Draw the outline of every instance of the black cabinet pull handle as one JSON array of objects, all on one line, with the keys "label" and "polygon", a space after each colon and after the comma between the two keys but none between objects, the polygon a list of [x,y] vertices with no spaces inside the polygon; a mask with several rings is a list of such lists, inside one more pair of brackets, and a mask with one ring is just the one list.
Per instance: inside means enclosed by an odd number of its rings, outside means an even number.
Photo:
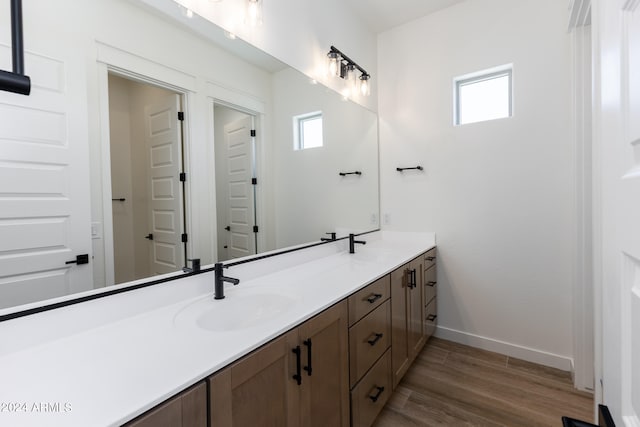
[{"label": "black cabinet pull handle", "polygon": [[416,273],[416,269],[411,269],[413,270],[408,270],[409,277],[408,278],[409,284],[408,282],[408,287],[412,289],[416,287],[417,285]]},{"label": "black cabinet pull handle", "polygon": [[381,333],[374,333],[374,338],[368,340],[367,342],[372,346],[374,346],[383,336],[383,334]]},{"label": "black cabinet pull handle", "polygon": [[298,383],[296,384],[301,385],[302,380],[301,369],[301,351],[300,346],[296,346],[292,351],[296,356],[296,373],[297,374],[293,375],[293,379]]},{"label": "black cabinet pull handle", "polygon": [[430,256],[425,258],[427,261],[431,261],[435,260],[435,257],[434,256]]},{"label": "black cabinet pull handle", "polygon": [[437,317],[437,315],[431,314],[427,316],[427,320],[430,321],[434,321]]},{"label": "black cabinet pull handle", "polygon": [[366,298],[367,301],[372,304],[379,299],[382,298],[382,294],[379,294],[375,293],[370,296]]},{"label": "black cabinet pull handle", "polygon": [[312,376],[312,342],[310,338],[302,342],[307,348],[307,365],[303,369],[307,372],[308,376]]},{"label": "black cabinet pull handle", "polygon": [[427,281],[427,286],[432,287],[433,287],[438,283],[435,281],[429,281],[428,283]]},{"label": "black cabinet pull handle", "polygon": [[368,396],[375,404],[380,397],[383,392],[384,392],[385,388],[380,386],[374,386],[374,387],[377,391],[375,395],[370,395]]}]

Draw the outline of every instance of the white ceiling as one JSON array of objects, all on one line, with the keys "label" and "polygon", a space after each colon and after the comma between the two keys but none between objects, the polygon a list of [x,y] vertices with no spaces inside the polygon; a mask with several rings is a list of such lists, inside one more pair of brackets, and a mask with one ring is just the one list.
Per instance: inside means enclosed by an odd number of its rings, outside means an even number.
[{"label": "white ceiling", "polygon": [[373,32],[378,33],[383,32],[394,27],[434,12],[451,6],[465,0],[346,0],[352,7],[354,12],[358,15]]}]

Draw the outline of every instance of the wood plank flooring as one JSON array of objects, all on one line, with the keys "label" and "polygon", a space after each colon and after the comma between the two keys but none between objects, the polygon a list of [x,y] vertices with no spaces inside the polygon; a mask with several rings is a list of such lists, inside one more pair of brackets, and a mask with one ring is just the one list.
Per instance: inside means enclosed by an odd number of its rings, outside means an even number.
[{"label": "wood plank flooring", "polygon": [[375,427],[430,426],[562,426],[561,416],[565,415],[593,423],[593,398],[591,394],[578,391],[573,388],[570,373],[432,337],[403,379],[376,421]]}]

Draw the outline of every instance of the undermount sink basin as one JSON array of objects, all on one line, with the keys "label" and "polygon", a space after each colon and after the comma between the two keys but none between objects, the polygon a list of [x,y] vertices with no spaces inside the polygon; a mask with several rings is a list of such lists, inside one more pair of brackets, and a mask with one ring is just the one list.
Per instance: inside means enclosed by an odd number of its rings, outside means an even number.
[{"label": "undermount sink basin", "polygon": [[296,298],[281,293],[271,292],[252,291],[248,293],[238,292],[229,293],[225,299],[215,301],[212,295],[199,300],[186,307],[177,314],[174,320],[174,324],[194,324],[199,328],[214,332],[230,332],[254,327],[275,318],[291,309],[296,301]]},{"label": "undermount sink basin", "polygon": [[390,252],[372,251],[368,251],[365,249],[358,252],[356,247],[356,254],[348,254],[352,259],[356,261],[377,263],[381,262],[385,260],[390,256]]}]

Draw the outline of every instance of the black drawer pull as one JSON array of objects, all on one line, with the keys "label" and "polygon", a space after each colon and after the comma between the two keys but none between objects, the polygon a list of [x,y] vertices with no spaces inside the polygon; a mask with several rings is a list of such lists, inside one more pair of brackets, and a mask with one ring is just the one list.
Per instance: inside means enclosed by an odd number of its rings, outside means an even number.
[{"label": "black drawer pull", "polygon": [[366,298],[367,301],[372,304],[376,302],[378,299],[382,298],[382,294],[379,294],[375,293],[370,296]]},{"label": "black drawer pull", "polygon": [[385,388],[383,387],[378,386],[374,386],[375,389],[377,389],[377,391],[375,395],[370,395],[368,396],[375,404],[380,397],[383,392],[384,392]]},{"label": "black drawer pull", "polygon": [[292,349],[292,352],[297,355],[296,356],[296,373],[297,374],[293,375],[293,379],[298,383],[296,384],[301,385],[302,380],[301,369],[301,351],[300,346],[295,347],[297,348]]},{"label": "black drawer pull", "polygon": [[307,348],[307,366],[303,367],[303,369],[308,373],[308,377],[312,375],[312,343],[310,338],[302,342]]},{"label": "black drawer pull", "polygon": [[428,285],[426,286],[433,287],[438,283],[435,281],[430,281],[426,283]]},{"label": "black drawer pull", "polygon": [[372,346],[374,346],[383,336],[383,334],[381,333],[374,333],[374,338],[368,340],[367,342]]},{"label": "black drawer pull", "polygon": [[433,314],[431,314],[427,316],[427,320],[430,321],[434,321],[437,317],[437,315]]},{"label": "black drawer pull", "polygon": [[435,259],[435,257],[434,256],[431,256],[424,258],[428,261],[434,261]]}]

